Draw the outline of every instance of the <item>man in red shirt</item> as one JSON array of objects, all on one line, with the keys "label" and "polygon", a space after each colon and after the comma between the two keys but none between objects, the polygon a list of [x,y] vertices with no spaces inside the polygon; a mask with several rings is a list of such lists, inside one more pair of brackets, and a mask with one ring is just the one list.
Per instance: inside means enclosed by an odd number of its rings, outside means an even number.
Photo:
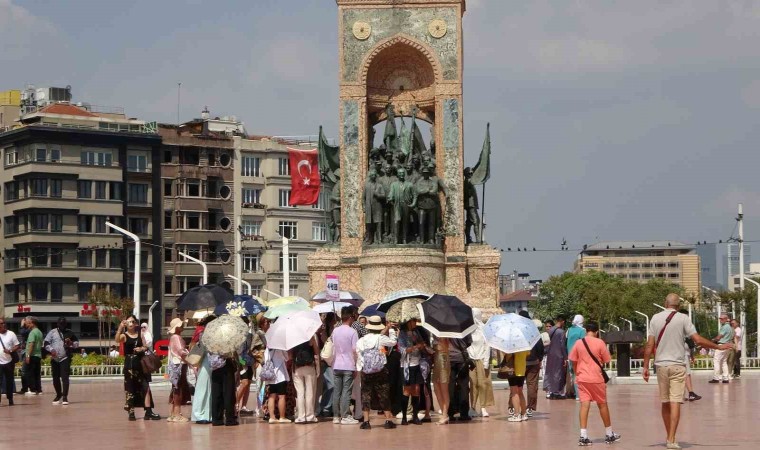
[{"label": "man in red shirt", "polygon": [[581,402],[580,415],[580,431],[579,446],[589,446],[593,442],[588,438],[587,425],[591,402],[596,402],[604,425],[606,434],[605,443],[611,444],[621,439],[620,435],[613,432],[609,410],[606,397],[606,386],[602,371],[602,366],[611,360],[610,354],[604,341],[598,338],[599,327],[596,322],[588,322],[586,326],[586,337],[577,341],[569,354],[568,359],[572,362],[575,369],[578,388],[578,394]]}]

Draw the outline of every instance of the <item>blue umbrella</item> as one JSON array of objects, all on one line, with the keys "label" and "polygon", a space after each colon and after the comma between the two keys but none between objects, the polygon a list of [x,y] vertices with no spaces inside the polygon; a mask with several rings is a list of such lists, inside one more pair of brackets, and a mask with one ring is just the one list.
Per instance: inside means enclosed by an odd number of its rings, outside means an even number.
[{"label": "blue umbrella", "polygon": [[483,331],[487,342],[491,347],[506,353],[516,353],[526,351],[530,351],[540,338],[539,332],[533,321],[513,313],[492,316],[485,325]]},{"label": "blue umbrella", "polygon": [[233,300],[218,305],[214,310],[214,314],[218,316],[225,315],[229,315],[241,317],[244,316],[252,316],[267,310],[257,299],[249,295],[235,295]]},{"label": "blue umbrella", "polygon": [[376,315],[381,317],[385,317],[386,314],[383,312],[378,310],[378,308],[379,304],[373,304],[364,308],[360,314],[363,316],[367,317],[371,317]]}]

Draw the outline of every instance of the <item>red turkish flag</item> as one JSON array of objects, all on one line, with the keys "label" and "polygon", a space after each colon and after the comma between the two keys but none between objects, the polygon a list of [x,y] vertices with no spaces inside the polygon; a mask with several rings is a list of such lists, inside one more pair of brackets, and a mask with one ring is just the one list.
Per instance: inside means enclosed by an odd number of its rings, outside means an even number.
[{"label": "red turkish flag", "polygon": [[318,202],[321,182],[318,164],[318,153],[316,149],[308,150],[303,150],[288,148],[291,183],[290,206],[305,205],[313,205]]}]

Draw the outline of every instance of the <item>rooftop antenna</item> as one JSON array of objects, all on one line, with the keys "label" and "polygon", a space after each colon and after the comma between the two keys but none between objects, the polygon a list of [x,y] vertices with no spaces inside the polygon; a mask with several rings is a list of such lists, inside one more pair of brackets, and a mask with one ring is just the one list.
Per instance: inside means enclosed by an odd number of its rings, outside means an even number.
[{"label": "rooftop antenna", "polygon": [[177,129],[179,132],[180,120],[180,102],[181,82],[178,82],[177,86]]}]

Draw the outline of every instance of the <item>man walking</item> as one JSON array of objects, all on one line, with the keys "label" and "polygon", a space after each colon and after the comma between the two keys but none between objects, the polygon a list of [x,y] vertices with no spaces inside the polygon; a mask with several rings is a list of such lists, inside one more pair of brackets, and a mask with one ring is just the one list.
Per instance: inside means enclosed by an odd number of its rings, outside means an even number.
[{"label": "man walking", "polygon": [[67,321],[65,317],[60,317],[57,322],[57,328],[52,329],[47,335],[44,340],[45,349],[51,354],[51,367],[53,379],[53,383],[56,395],[52,403],[54,405],[68,405],[69,380],[71,367],[71,355],[79,346],[78,339],[71,330],[67,328]]},{"label": "man walking", "polygon": [[579,446],[587,446],[593,444],[588,435],[588,418],[591,402],[595,402],[599,410],[600,416],[605,427],[605,443],[610,444],[620,440],[621,436],[613,432],[606,394],[606,385],[603,375],[603,365],[611,361],[611,356],[604,341],[598,338],[599,326],[594,322],[589,322],[586,326],[585,337],[576,342],[569,355],[569,360],[573,362],[577,384],[576,394],[581,402],[580,415],[580,431]]},{"label": "man walking", "polygon": [[742,345],[741,347],[743,330],[738,321],[739,320],[734,319],[731,321],[731,325],[734,330],[734,334],[733,365],[729,365],[729,371],[732,372],[733,378],[738,379],[741,375],[741,359]]},{"label": "man walking", "polygon": [[649,382],[649,362],[654,352],[655,358],[656,373],[662,406],[661,412],[666,432],[666,449],[681,449],[676,440],[676,434],[680,418],[680,406],[683,401],[684,395],[686,370],[684,354],[684,341],[688,336],[699,346],[720,350],[730,349],[730,345],[724,344],[718,345],[700,336],[687,316],[677,311],[681,298],[675,293],[671,293],[666,297],[665,304],[666,309],[653,316],[650,323],[649,333],[645,349],[642,376],[645,381]]},{"label": "man walking", "polygon": [[25,364],[28,366],[27,375],[27,382],[29,390],[26,395],[42,395],[41,382],[41,351],[43,343],[43,335],[38,326],[38,320],[34,317],[30,316],[26,318],[27,327],[30,331],[27,339],[26,348]]},{"label": "man walking", "polygon": [[4,391],[8,400],[9,407],[14,405],[13,397],[14,393],[14,372],[15,364],[13,361],[13,353],[18,351],[19,347],[19,342],[14,332],[8,330],[4,318],[0,317],[0,379],[2,379],[4,384]]},{"label": "man walking", "polygon": [[355,350],[358,339],[358,334],[352,326],[354,319],[354,311],[350,308],[344,308],[341,312],[342,325],[333,330],[332,336],[334,353],[333,371],[334,375],[333,405],[333,423],[347,425],[359,424],[359,421],[349,415],[349,407],[356,368]]},{"label": "man walking", "polygon": [[[709,383],[716,384],[722,382],[728,385],[730,376],[728,362],[729,352],[733,352],[733,348],[729,348],[725,350],[715,350],[713,360],[714,371],[713,378]],[[720,320],[721,325],[718,335],[712,340],[720,344],[729,344],[733,345],[734,339],[734,330],[729,323],[728,315],[721,313]]]},{"label": "man walking", "polygon": [[565,320],[562,316],[555,317],[555,325],[549,330],[550,342],[547,358],[545,374],[547,394],[547,398],[552,399],[564,399],[565,383],[566,379],[567,353],[566,341],[564,328]]},{"label": "man walking", "polygon": [[[537,408],[537,404],[539,383],[539,378],[542,362],[544,357],[545,349],[543,342],[540,338],[532,349],[526,360],[527,405],[527,409],[526,416],[532,417]],[[520,311],[518,315],[531,319],[527,311]]]}]

